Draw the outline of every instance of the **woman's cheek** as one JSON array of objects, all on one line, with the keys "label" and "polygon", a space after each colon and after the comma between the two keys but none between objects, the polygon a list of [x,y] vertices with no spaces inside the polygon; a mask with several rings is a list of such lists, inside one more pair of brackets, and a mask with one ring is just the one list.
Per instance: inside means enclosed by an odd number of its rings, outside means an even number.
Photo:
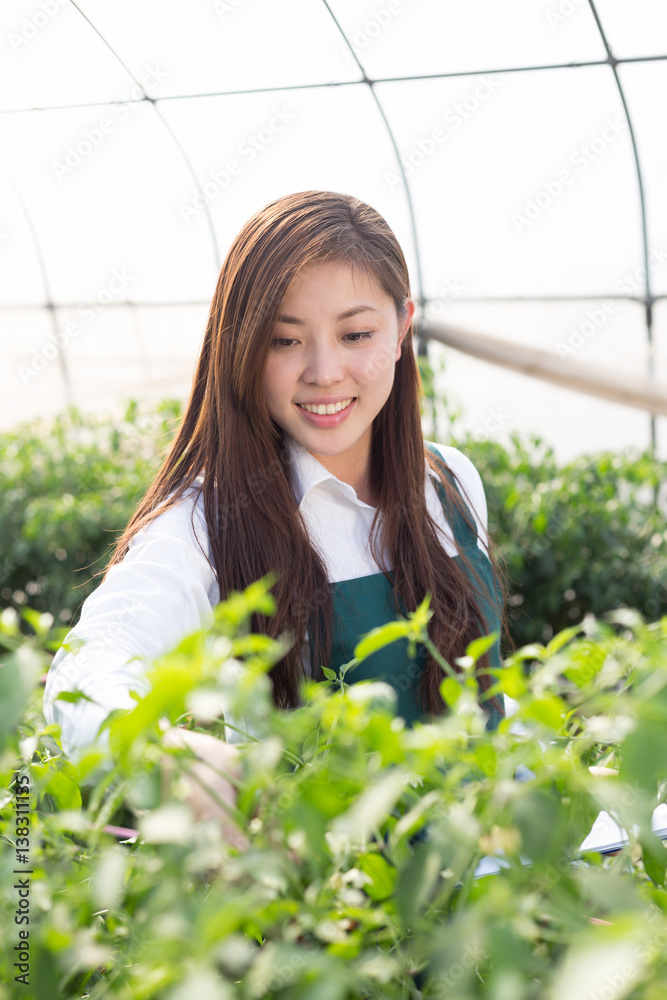
[{"label": "woman's cheek", "polygon": [[366,383],[371,384],[375,382],[380,382],[390,376],[394,368],[394,351],[392,347],[385,345],[375,350],[371,356],[367,358],[363,371],[363,379]]}]

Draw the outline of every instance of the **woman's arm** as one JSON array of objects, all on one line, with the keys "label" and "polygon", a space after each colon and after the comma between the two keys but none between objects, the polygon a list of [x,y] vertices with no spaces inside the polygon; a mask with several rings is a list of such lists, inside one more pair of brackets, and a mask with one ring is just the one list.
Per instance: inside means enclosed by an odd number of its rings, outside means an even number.
[{"label": "woman's arm", "polygon": [[[66,643],[75,638],[86,642],[77,652],[69,652],[63,647],[56,654],[48,674],[44,698],[44,710],[47,721],[61,724],[63,746],[69,755],[95,741],[100,724],[114,708],[131,708],[134,704],[130,691],[146,692],[149,686],[141,658],[150,659],[163,653],[188,633],[210,625],[213,619],[212,608],[220,598],[215,575],[206,555],[209,551],[203,514],[199,508],[195,513],[196,537],[191,522],[192,503],[186,501],[161,514],[132,538],[128,552],[122,562],[112,567],[106,578],[84,603],[80,620],[67,636]],[[81,691],[93,700],[71,703],[57,700],[60,691]]]}]

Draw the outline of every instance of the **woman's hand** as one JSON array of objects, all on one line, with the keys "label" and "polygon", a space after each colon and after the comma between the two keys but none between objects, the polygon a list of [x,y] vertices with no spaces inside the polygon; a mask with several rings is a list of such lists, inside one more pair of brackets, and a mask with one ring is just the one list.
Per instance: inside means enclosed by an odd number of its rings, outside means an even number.
[{"label": "woman's hand", "polygon": [[[165,730],[162,743],[168,747],[188,748],[198,759],[187,762],[181,776],[190,789],[186,801],[193,811],[196,820],[218,819],[224,836],[236,849],[245,850],[249,842],[244,833],[231,817],[225,806],[232,810],[236,807],[237,789],[224,775],[228,774],[237,779],[241,779],[240,754],[237,748],[213,736],[176,727]],[[167,770],[174,767],[174,760],[168,755],[166,763]]]},{"label": "woman's hand", "polygon": [[594,765],[588,768],[589,771],[593,776],[606,778],[616,776],[619,774],[618,769]]}]

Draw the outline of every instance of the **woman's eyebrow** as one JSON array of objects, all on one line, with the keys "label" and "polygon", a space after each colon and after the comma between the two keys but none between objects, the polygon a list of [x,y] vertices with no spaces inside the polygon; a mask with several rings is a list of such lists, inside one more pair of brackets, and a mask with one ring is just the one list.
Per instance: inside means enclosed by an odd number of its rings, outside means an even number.
[{"label": "woman's eyebrow", "polygon": [[[359,305],[347,310],[337,316],[335,320],[340,321],[349,318],[359,313],[369,311],[380,311],[374,307],[366,305]],[[278,322],[297,325],[304,325],[303,321],[295,317],[282,314],[277,317]]]}]

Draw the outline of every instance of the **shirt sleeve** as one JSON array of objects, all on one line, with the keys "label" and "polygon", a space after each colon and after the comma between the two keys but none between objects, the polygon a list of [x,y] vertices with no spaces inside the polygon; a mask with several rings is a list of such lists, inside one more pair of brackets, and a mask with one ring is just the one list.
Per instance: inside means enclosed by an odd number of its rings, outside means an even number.
[{"label": "shirt sleeve", "polygon": [[[106,578],[83,604],[80,620],[68,634],[64,644],[54,657],[47,678],[44,697],[44,710],[47,722],[60,724],[63,748],[70,755],[95,742],[100,724],[114,708],[131,708],[135,703],[129,692],[147,693],[150,686],[145,674],[146,661],[162,654],[186,635],[213,622],[212,608],[219,600],[219,590],[214,571],[207,557],[210,553],[203,514],[199,507],[195,512],[195,529],[191,523],[192,503],[183,502],[160,515],[133,536],[124,559],[109,570]],[[63,691],[81,691],[91,699],[73,703],[57,700]],[[68,651],[64,646],[73,639],[82,640],[83,645],[75,651]]]},{"label": "shirt sleeve", "polygon": [[454,473],[464,498],[473,513],[478,533],[478,545],[484,552],[488,552],[488,515],[486,497],[481,477],[476,467],[470,459],[455,447],[434,443],[445,462]]}]

